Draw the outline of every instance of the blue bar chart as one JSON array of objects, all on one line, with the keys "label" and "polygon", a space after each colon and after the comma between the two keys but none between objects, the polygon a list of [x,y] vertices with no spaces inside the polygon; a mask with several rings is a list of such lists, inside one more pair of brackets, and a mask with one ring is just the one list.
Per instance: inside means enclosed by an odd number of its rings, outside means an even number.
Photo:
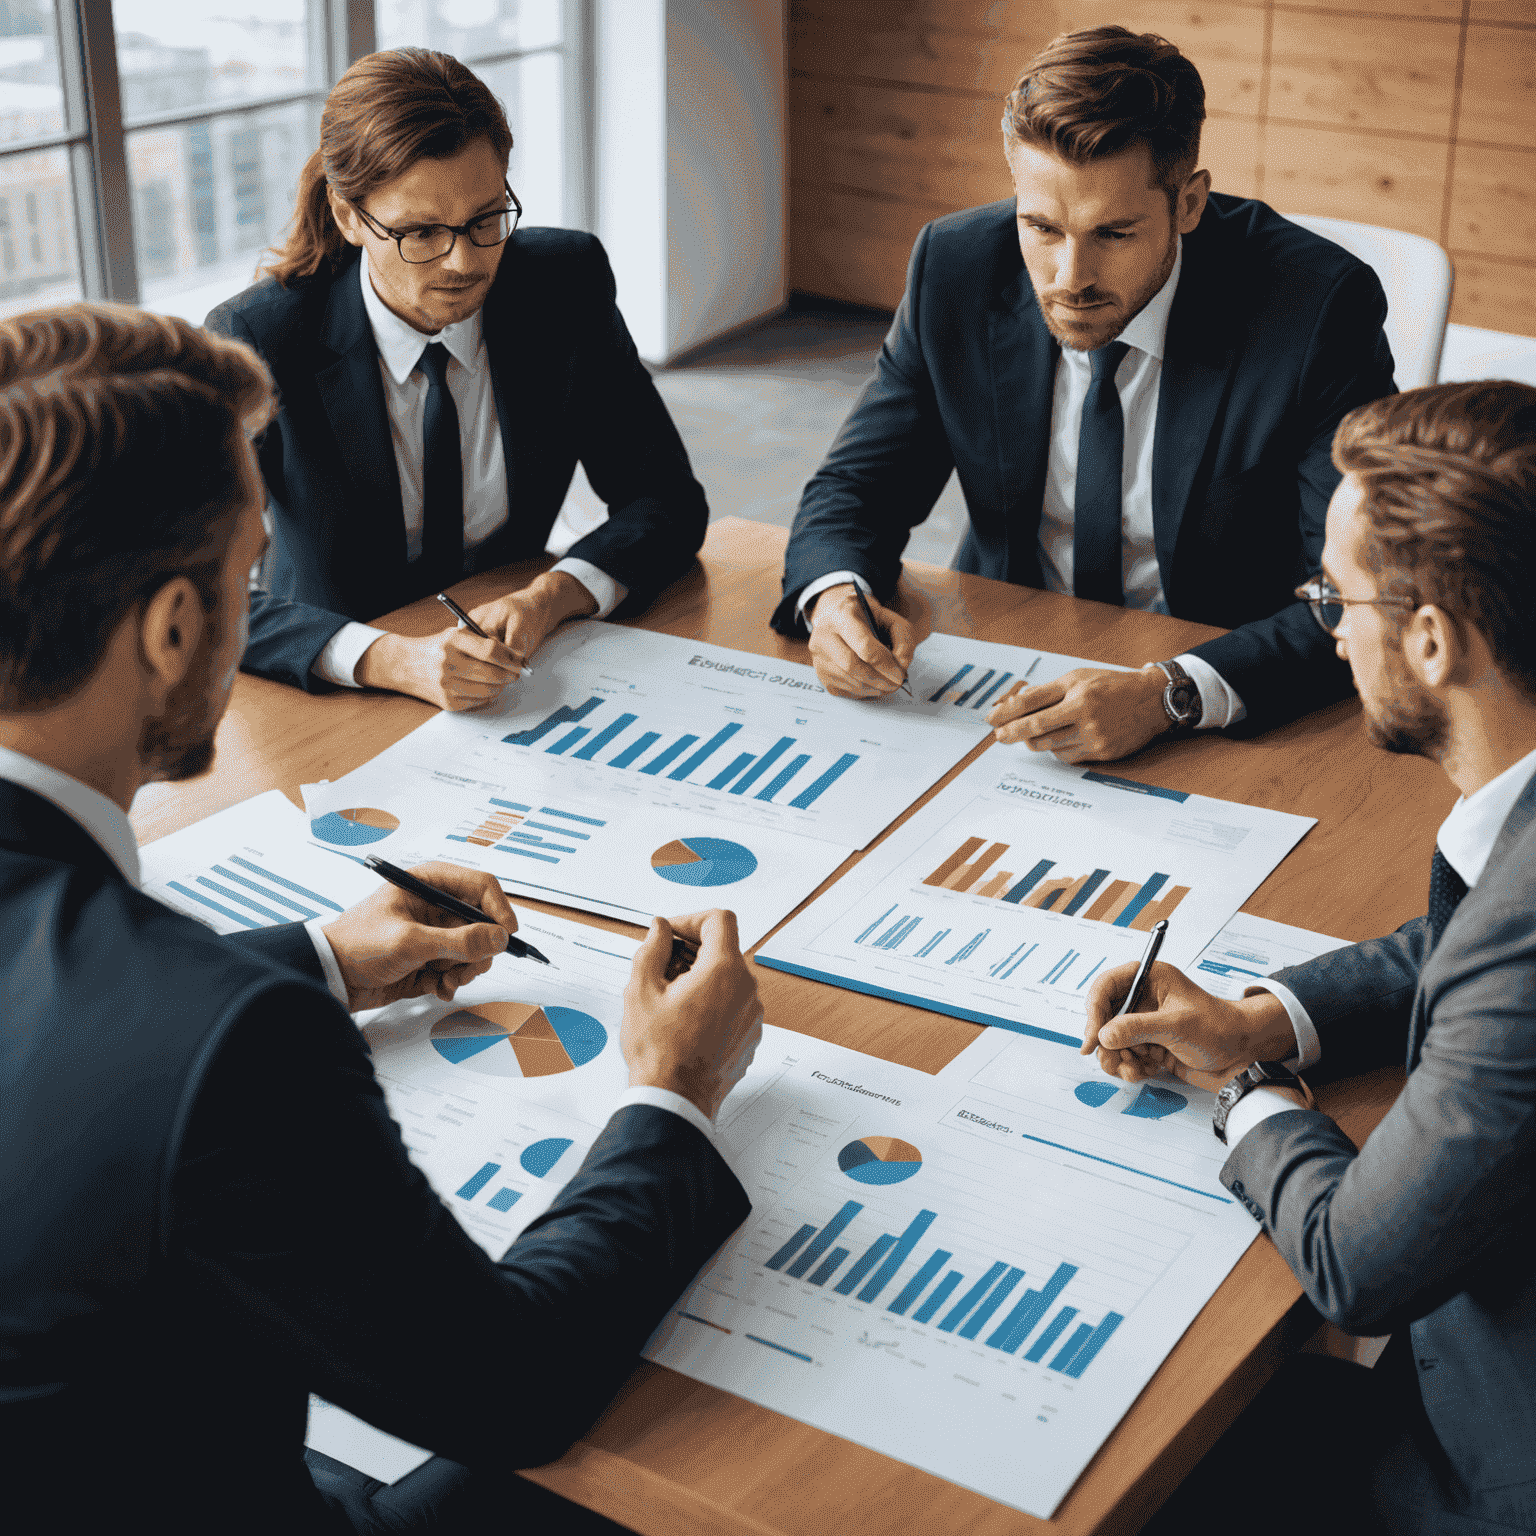
[{"label": "blue bar chart", "polygon": [[257,929],[288,922],[303,921],[344,911],[344,907],[309,887],[292,880],[243,855],[231,854],[227,859],[210,865],[205,873],[189,874],[185,879],[166,881],[167,889],[247,929]]},{"label": "blue bar chart", "polygon": [[[746,726],[735,720],[709,730],[685,730],[658,747],[669,733],[647,728],[640,715],[632,710],[618,711],[612,700],[595,693],[579,705],[558,705],[536,724],[501,737],[502,743],[638,774],[642,776],[739,796],[798,810],[807,810],[860,761],[859,752],[844,751],[818,768],[812,752],[791,753],[798,740],[784,735],[759,752],[729,752]],[[611,756],[598,757],[612,747]]]},{"label": "blue bar chart", "polygon": [[498,797],[487,797],[475,821],[462,823],[460,830],[446,834],[447,841],[482,847],[547,864],[559,864],[563,856],[572,855],[591,843],[607,820],[549,805],[533,805]]},{"label": "blue bar chart", "polygon": [[[1052,1347],[1080,1313],[1072,1304],[1051,1310],[1079,1272],[1078,1264],[1060,1261],[1048,1275],[1032,1276],[1021,1266],[995,1259],[978,1274],[947,1268],[953,1254],[949,1248],[934,1248],[898,1288],[897,1277],[939,1218],[937,1211],[922,1208],[900,1232],[885,1232],[835,1247],[839,1240],[852,1235],[866,1205],[850,1199],[821,1227],[805,1222],[764,1262],[764,1268],[821,1288],[831,1284],[832,1292],[868,1303],[885,1302],[885,1310],[962,1339],[977,1341],[1003,1354],[1014,1355],[1035,1335],[1022,1360],[1040,1364],[1070,1379],[1080,1379],[1124,1320],[1122,1313],[1106,1309],[1096,1323],[1081,1322],[1058,1349]],[[1038,1285],[1020,1287],[1038,1277]]]}]

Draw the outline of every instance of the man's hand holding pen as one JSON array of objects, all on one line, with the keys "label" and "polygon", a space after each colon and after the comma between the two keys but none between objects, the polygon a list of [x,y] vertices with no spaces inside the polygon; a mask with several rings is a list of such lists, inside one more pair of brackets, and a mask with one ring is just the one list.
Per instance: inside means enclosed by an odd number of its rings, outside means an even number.
[{"label": "man's hand holding pen", "polygon": [[[823,590],[814,601],[809,649],[819,680],[834,696],[859,698],[880,697],[902,688],[915,653],[918,635],[911,623],[894,610],[864,596],[856,585],[848,583]],[[888,638],[889,644],[882,643],[881,632]]]}]

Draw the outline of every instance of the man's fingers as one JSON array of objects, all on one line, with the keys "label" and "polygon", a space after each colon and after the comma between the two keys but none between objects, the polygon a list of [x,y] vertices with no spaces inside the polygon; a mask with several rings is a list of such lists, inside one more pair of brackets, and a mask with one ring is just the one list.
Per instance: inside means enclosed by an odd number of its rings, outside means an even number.
[{"label": "man's fingers", "polygon": [[667,919],[654,917],[646,937],[633,957],[631,975],[633,979],[659,991],[665,986],[667,969],[670,960],[674,930]]},{"label": "man's fingers", "polygon": [[890,652],[904,673],[910,670],[918,642],[915,627],[902,616],[887,608],[883,608],[876,611],[887,626],[891,639]]},{"label": "man's fingers", "polygon": [[1059,704],[1066,698],[1066,690],[1059,681],[1046,684],[1027,686],[1015,693],[1006,695],[987,713],[986,720],[995,727],[1023,719],[1051,706]]},{"label": "man's fingers", "polygon": [[1100,1045],[1103,1030],[1127,996],[1138,966],[1137,962],[1126,962],[1102,973],[1093,983],[1087,998],[1087,1019],[1082,1053],[1087,1054]]},{"label": "man's fingers", "polygon": [[739,939],[736,913],[727,909],[713,909],[674,917],[669,922],[676,935],[699,945],[702,960],[705,952],[712,954],[723,950],[739,955]]},{"label": "man's fingers", "polygon": [[[518,926],[515,912],[494,877],[482,871],[470,870],[448,862],[428,861],[411,867],[409,871],[418,878],[478,908],[493,922],[503,927],[508,933],[515,932]],[[447,924],[455,924],[458,920],[435,909]]]}]

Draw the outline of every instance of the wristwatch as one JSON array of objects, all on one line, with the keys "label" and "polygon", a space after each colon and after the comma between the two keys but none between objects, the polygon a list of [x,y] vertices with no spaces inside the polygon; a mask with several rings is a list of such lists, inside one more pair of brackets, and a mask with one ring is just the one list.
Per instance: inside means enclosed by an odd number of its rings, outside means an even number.
[{"label": "wristwatch", "polygon": [[1314,1107],[1313,1095],[1301,1077],[1281,1062],[1253,1062],[1224,1086],[1216,1096],[1212,1125],[1215,1135],[1223,1144],[1227,1144],[1226,1127],[1229,1114],[1235,1105],[1255,1088],[1266,1085],[1297,1090],[1301,1092],[1308,1108]]},{"label": "wristwatch", "polygon": [[1169,679],[1163,694],[1163,705],[1171,724],[1177,728],[1196,728],[1203,717],[1203,705],[1198,686],[1177,661],[1170,660],[1155,663]]}]

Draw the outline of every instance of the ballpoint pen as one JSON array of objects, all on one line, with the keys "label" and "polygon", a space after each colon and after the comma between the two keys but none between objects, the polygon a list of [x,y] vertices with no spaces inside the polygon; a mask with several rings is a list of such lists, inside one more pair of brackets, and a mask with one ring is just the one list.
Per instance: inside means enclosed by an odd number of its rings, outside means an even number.
[{"label": "ballpoint pen", "polygon": [[[473,634],[484,639],[492,639],[455,600],[442,591],[436,595],[436,600],[443,605]],[[519,676],[528,677],[533,675],[533,670],[525,665],[519,670]]]},{"label": "ballpoint pen", "polygon": [[1154,924],[1150,931],[1147,944],[1125,1000],[1114,1016],[1121,1017],[1134,1011],[1139,1005],[1153,963],[1160,949],[1169,925],[1168,920],[1164,919]]},{"label": "ballpoint pen", "polygon": [[[390,883],[466,923],[482,923],[494,921],[486,913],[385,860],[367,855],[359,862]],[[512,934],[506,952],[515,958],[528,958],[546,965],[552,964],[548,958],[532,945]]]},{"label": "ballpoint pen", "polygon": [[[891,645],[891,637],[889,631],[878,624],[869,605],[861,587],[854,583],[854,591],[867,622],[874,636],[881,645],[889,649]],[[913,693],[904,678],[900,687],[911,697]]]}]

